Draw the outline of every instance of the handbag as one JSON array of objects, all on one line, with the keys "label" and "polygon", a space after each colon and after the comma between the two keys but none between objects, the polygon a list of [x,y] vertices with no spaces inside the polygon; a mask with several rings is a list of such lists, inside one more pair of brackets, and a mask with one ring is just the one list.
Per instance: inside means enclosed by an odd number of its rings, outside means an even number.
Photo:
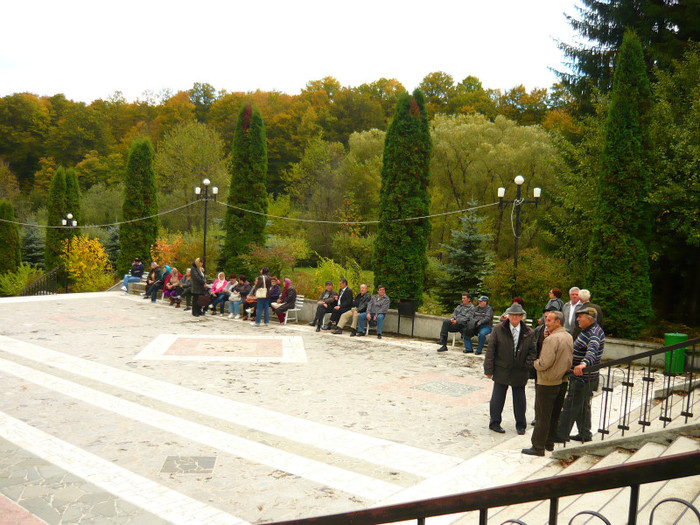
[{"label": "handbag", "polygon": [[248,304],[253,304],[257,302],[257,298],[253,295],[248,295],[246,298],[245,303]]},{"label": "handbag", "polygon": [[262,287],[258,288],[255,292],[255,297],[258,298],[263,298],[261,299],[267,298],[268,293],[268,289],[265,286],[265,280],[264,276],[260,279],[262,279]]},{"label": "handbag", "polygon": [[210,305],[212,301],[211,295],[207,294],[203,294],[198,297],[198,305],[201,307],[205,307]]},{"label": "handbag", "polygon": [[231,293],[230,297],[230,301],[241,301],[241,295],[239,292],[235,292],[235,291]]}]

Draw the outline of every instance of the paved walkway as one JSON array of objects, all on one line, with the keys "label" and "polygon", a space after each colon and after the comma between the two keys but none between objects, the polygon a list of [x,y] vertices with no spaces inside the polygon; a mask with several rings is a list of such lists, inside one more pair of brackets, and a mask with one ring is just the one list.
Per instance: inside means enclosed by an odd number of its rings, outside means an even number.
[{"label": "paved walkway", "polygon": [[[333,335],[304,325],[253,327],[248,323],[210,316],[197,320],[187,312],[116,292],[0,300],[0,524],[62,524],[255,523],[332,513],[492,486],[540,467],[543,460],[520,455],[520,448],[529,445],[529,436],[516,436],[510,403],[504,409],[505,436],[487,430],[491,383],[482,374],[482,357],[462,354],[460,347],[438,355],[435,341]],[[528,388],[529,418],[535,394]]]}]

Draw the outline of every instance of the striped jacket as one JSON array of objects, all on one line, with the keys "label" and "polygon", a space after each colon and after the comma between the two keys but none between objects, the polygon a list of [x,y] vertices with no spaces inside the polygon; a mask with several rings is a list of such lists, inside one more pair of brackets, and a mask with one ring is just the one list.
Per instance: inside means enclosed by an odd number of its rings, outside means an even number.
[{"label": "striped jacket", "polygon": [[[604,350],[605,342],[605,335],[603,330],[598,323],[593,323],[587,328],[581,331],[574,343],[573,352],[573,368],[582,362],[585,362],[587,367],[593,366],[599,364]],[[599,374],[597,370],[593,373],[584,375],[582,379],[590,379],[597,378]]]}]

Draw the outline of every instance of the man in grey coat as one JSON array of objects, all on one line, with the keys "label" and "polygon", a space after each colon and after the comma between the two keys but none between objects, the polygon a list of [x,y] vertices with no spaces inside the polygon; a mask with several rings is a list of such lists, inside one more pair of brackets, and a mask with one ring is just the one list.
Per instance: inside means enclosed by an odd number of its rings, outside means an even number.
[{"label": "man in grey coat", "polygon": [[439,344],[438,352],[443,352],[448,350],[447,344],[448,333],[453,332],[460,332],[464,340],[472,336],[475,323],[474,316],[475,307],[471,303],[471,295],[466,292],[462,294],[462,302],[455,309],[451,318],[444,321],[441,328]]},{"label": "man in grey coat", "polygon": [[508,388],[512,391],[514,413],[517,433],[521,435],[525,433],[527,427],[525,387],[529,378],[529,371],[532,367],[536,354],[535,338],[531,329],[527,327],[523,321],[526,313],[520,304],[514,303],[507,311],[508,323],[500,323],[493,329],[491,342],[488,346],[484,363],[484,372],[487,377],[493,380],[493,388],[490,403],[490,416],[489,429],[499,433],[506,433],[501,425],[503,408]]}]

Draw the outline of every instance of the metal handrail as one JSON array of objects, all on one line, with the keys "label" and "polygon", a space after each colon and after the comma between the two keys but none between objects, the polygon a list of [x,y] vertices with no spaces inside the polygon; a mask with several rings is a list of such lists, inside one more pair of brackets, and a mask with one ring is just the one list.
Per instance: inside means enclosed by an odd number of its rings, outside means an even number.
[{"label": "metal handrail", "polygon": [[59,266],[54,268],[26,286],[19,294],[21,296],[46,295],[51,295],[56,293],[58,278],[58,273],[61,269]]},{"label": "metal handrail", "polygon": [[488,509],[524,503],[549,500],[551,508],[557,508],[559,498],[623,487],[632,487],[630,499],[629,525],[636,523],[636,510],[638,506],[639,485],[696,475],[700,468],[700,450],[687,453],[657,458],[592,470],[557,476],[454,495],[338,514],[275,522],[274,525],[335,525],[339,524],[366,525],[397,522],[414,519],[421,523],[429,517],[474,511],[480,512],[480,523],[486,524]]}]

